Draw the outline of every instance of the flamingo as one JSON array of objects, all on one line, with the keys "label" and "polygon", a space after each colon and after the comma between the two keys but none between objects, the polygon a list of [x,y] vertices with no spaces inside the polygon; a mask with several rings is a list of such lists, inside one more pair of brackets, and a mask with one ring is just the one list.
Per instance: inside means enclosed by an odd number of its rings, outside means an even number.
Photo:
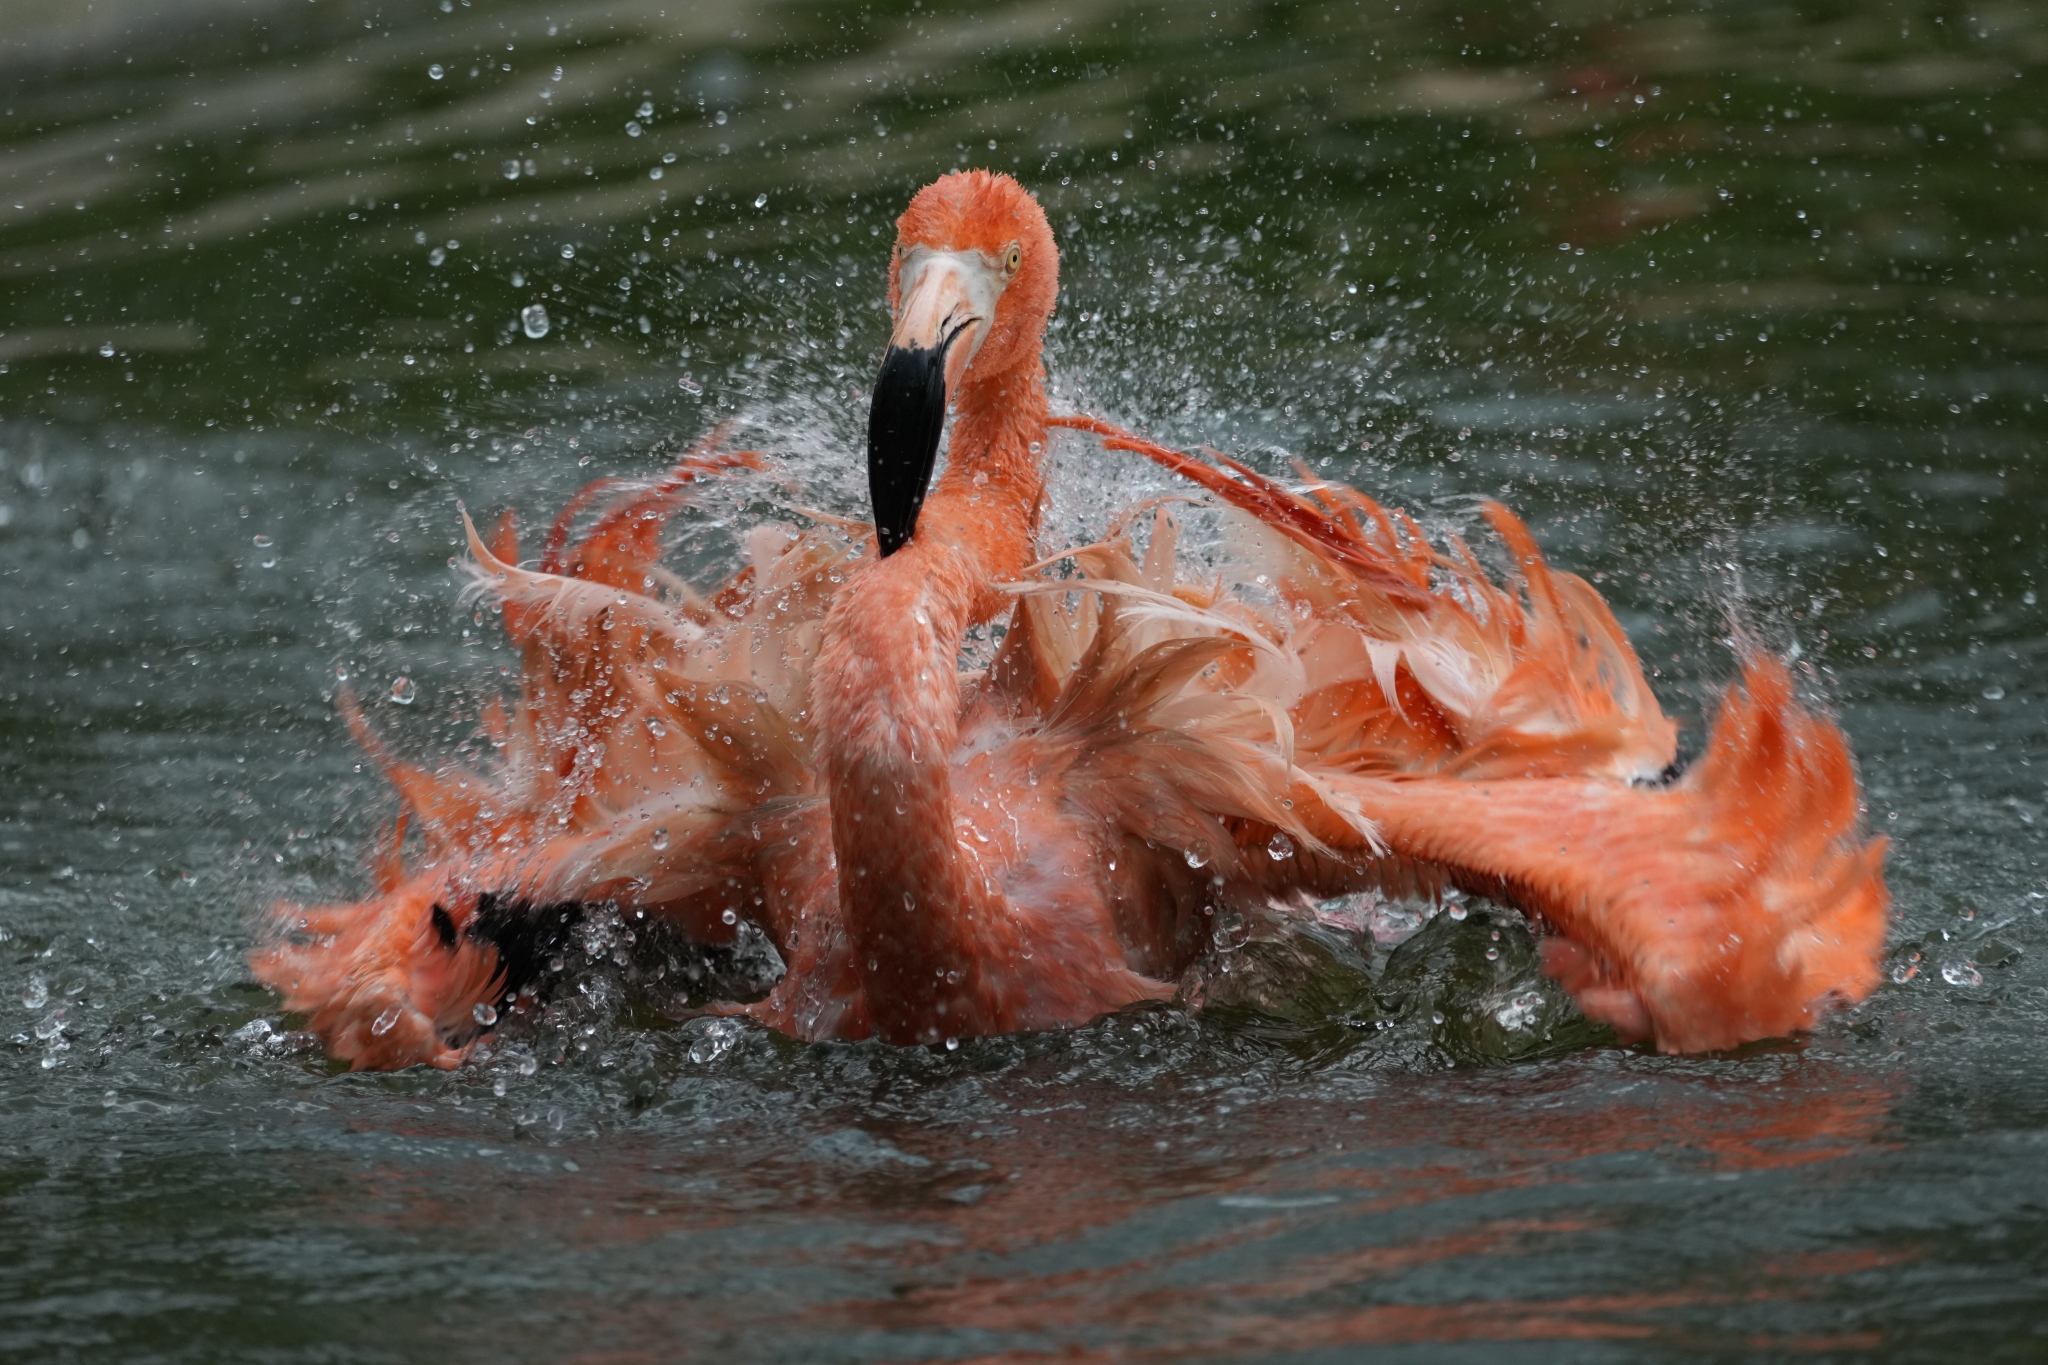
[{"label": "flamingo", "polygon": [[[545,990],[545,962],[591,906],[658,921],[706,946],[765,935],[784,969],[764,999],[729,1006],[796,1037],[924,1044],[1077,1025],[1138,1001],[1169,999],[1223,921],[1304,916],[1319,896],[1458,887],[1517,905],[1544,931],[1545,965],[1591,1017],[1673,1053],[1715,1049],[1795,1031],[1874,988],[1887,913],[1882,841],[1862,834],[1853,759],[1837,726],[1801,703],[1784,664],[1751,648],[1697,762],[1672,780],[1676,738],[1617,622],[1588,583],[1547,566],[1526,527],[1502,506],[1485,511],[1517,569],[1499,582],[1467,547],[1338,484],[1285,485],[1243,465],[1171,449],[1094,417],[1050,412],[1040,345],[1057,296],[1058,250],[1040,205],[1010,176],[972,170],[943,177],[917,194],[900,220],[888,278],[893,327],[875,386],[867,440],[873,528],[816,517],[750,531],[745,569],[705,594],[660,567],[662,526],[706,485],[763,462],[706,441],[652,484],[594,483],[563,511],[528,569],[509,512],[488,541],[465,517],[477,591],[493,597],[523,658],[519,697],[481,718],[499,756],[489,767],[422,767],[393,754],[345,697],[350,728],[398,789],[405,809],[372,862],[377,894],[359,904],[279,907],[252,967],[338,1056],[358,1067],[457,1066],[505,1008]],[[1101,542],[1042,555],[1046,454],[1056,429],[1159,463],[1237,514],[1240,560],[1270,591],[1254,597],[1180,573],[1178,521],[1165,501],[1129,509]],[[962,646],[977,626],[1002,629],[987,668],[963,667]],[[932,475],[949,413],[948,461]],[[424,850],[404,854],[408,820]]]}]

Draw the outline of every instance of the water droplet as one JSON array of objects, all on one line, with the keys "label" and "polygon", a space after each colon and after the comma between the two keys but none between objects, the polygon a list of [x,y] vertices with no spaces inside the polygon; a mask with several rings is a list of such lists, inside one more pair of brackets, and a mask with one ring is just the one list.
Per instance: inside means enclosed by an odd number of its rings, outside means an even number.
[{"label": "water droplet", "polygon": [[1461,922],[1467,918],[1468,912],[1465,905],[1454,903],[1446,907],[1446,912],[1452,920]]},{"label": "water droplet", "polygon": [[112,358],[116,353],[116,349],[111,341],[102,343],[97,352],[104,358]]},{"label": "water droplet", "polygon": [[743,1027],[736,1021],[727,1019],[714,1019],[705,1022],[701,1033],[689,1048],[690,1061],[702,1065],[715,1060],[729,1052],[741,1036]]},{"label": "water droplet", "polygon": [[515,270],[510,277],[510,282],[514,288],[523,288],[526,282],[523,272]]},{"label": "water droplet", "polygon": [[1294,857],[1296,850],[1291,838],[1284,833],[1276,833],[1268,843],[1266,847],[1269,857],[1275,861],[1282,861]]},{"label": "water droplet", "polygon": [[1983,689],[1981,694],[1984,699],[1990,701],[1998,701],[2003,699],[2006,694],[2002,686],[1994,684]]},{"label": "water droplet", "polygon": [[439,63],[429,65],[428,73],[431,80],[435,81],[439,81],[443,79],[445,75],[445,70]]},{"label": "water droplet", "polygon": [[643,132],[642,125],[636,121],[628,121],[625,126],[625,133],[630,138],[639,138]]},{"label": "water droplet", "polygon": [[1495,1013],[1496,1022],[1506,1030],[1515,1031],[1531,1026],[1539,1014],[1542,1003],[1541,993],[1529,991],[1517,995]]},{"label": "water droplet", "polygon": [[736,911],[732,908],[728,907],[721,912],[721,919],[724,924],[731,926],[737,923],[738,916]]},{"label": "water droplet", "polygon": [[702,391],[701,385],[691,377],[686,375],[678,378],[678,387],[692,395],[699,395]]},{"label": "water droplet", "polygon": [[763,193],[758,195],[754,201],[754,208],[761,209],[766,207],[768,202],[768,198],[767,194]]},{"label": "water droplet", "polygon": [[657,852],[667,849],[670,844],[670,839],[666,828],[657,828],[651,839],[651,845]]},{"label": "water droplet", "polygon": [[645,724],[651,735],[658,740],[667,734],[666,727],[662,720],[652,715],[645,717]]},{"label": "water droplet", "polygon": [[268,548],[274,543],[272,537],[266,534],[257,534],[252,537],[252,543],[257,549]]},{"label": "water droplet", "polygon": [[1190,848],[1184,852],[1185,861],[1190,868],[1199,869],[1207,865],[1209,860],[1206,854],[1196,849]]},{"label": "water droplet", "polygon": [[30,1009],[38,1009],[45,1005],[48,999],[48,989],[46,981],[40,974],[31,974],[21,996],[22,1005]]},{"label": "water droplet", "polygon": [[1945,982],[1952,986],[1965,987],[1973,987],[1982,985],[1984,979],[1974,963],[1967,961],[1944,965],[1941,974]]},{"label": "water droplet", "polygon": [[381,1037],[389,1033],[396,1026],[401,1013],[399,1006],[393,1005],[386,1009],[376,1017],[371,1026],[373,1036]]},{"label": "water droplet", "polygon": [[1431,1021],[1433,1025],[1441,1026],[1445,1021],[1445,1015],[1440,1011],[1433,1011],[1431,1015]]},{"label": "water droplet", "polygon": [[1489,961],[1493,961],[1498,960],[1500,954],[1497,948],[1489,946],[1485,952],[1485,958]]},{"label": "water droplet", "polygon": [[430,265],[438,267],[445,262],[447,253],[445,248],[437,246],[430,250],[428,257]]},{"label": "water droplet", "polygon": [[507,159],[502,166],[502,175],[508,180],[517,180],[521,172],[521,163],[516,159]]},{"label": "water droplet", "polygon": [[958,1038],[949,1036],[944,1041],[944,1046],[948,1052],[957,1051],[960,1045]]},{"label": "water droplet", "polygon": [[515,1066],[516,1073],[522,1076],[531,1076],[536,1073],[538,1065],[537,1059],[530,1055],[522,1055],[518,1060]]},{"label": "water droplet", "polygon": [[575,257],[576,249],[573,243],[563,245],[560,250],[561,258],[565,260],[573,260]]},{"label": "water droplet", "polygon": [[494,1025],[497,1020],[497,1010],[487,1002],[480,1002],[473,1006],[472,1015],[477,1024],[486,1027]]},{"label": "water droplet", "polygon": [[550,322],[545,305],[535,303],[522,308],[519,316],[521,325],[525,335],[531,339],[541,339],[548,335],[550,328]]},{"label": "water droplet", "polygon": [[1234,911],[1226,911],[1215,918],[1210,937],[1212,946],[1220,953],[1231,953],[1243,947],[1250,937],[1250,929],[1245,919]]},{"label": "water droplet", "polygon": [[400,676],[393,683],[389,694],[390,700],[399,705],[411,705],[417,697],[417,687],[409,677]]}]

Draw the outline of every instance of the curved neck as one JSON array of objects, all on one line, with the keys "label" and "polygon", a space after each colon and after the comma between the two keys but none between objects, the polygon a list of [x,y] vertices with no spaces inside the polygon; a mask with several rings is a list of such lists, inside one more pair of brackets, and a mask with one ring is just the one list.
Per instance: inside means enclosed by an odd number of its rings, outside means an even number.
[{"label": "curved neck", "polygon": [[955,410],[945,470],[936,481],[922,509],[911,546],[950,547],[976,558],[978,576],[985,582],[1013,577],[1032,561],[1042,496],[1048,410],[1042,367],[1034,363],[963,386]]},{"label": "curved neck", "polygon": [[990,584],[1018,575],[1033,558],[1047,429],[1043,374],[1032,364],[963,388],[954,423],[947,468],[928,497],[912,539],[888,559],[869,560],[832,604],[813,682],[815,720],[830,798],[841,907],[878,1035],[894,1043],[930,1042],[964,1034],[978,977],[973,914],[987,894],[966,876],[955,841],[951,767],[959,710],[958,655],[967,630],[1002,604]]}]

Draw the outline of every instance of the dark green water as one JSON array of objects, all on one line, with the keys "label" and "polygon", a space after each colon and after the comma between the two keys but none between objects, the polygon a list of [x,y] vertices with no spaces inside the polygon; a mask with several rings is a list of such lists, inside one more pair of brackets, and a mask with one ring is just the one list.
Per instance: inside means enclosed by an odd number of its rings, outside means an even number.
[{"label": "dark green water", "polygon": [[[1306,1360],[2038,1359],[2048,1346],[2048,881],[2041,867],[2044,437],[2048,414],[2048,7],[1474,4],[789,6],[322,0],[12,0],[0,29],[0,1271],[0,1357],[35,1361]],[[335,672],[418,679],[421,702],[377,716],[424,752],[459,739],[506,656],[455,602],[455,503],[545,511],[593,474],[642,471],[720,418],[786,459],[806,502],[858,511],[863,394],[885,331],[880,278],[895,212],[934,173],[976,163],[1015,171],[1045,199],[1066,254],[1051,364],[1062,398],[1183,443],[1213,442],[1281,469],[1297,456],[1454,524],[1486,493],[1523,509],[1554,559],[1601,582],[1674,711],[1693,723],[1731,671],[1731,627],[1798,651],[1857,744],[1873,826],[1892,836],[1897,980],[1810,1039],[1681,1060],[1577,1042],[1506,1060],[1467,988],[1435,1030],[1412,1007],[1470,941],[1448,933],[1385,1046],[1238,1006],[1141,1012],[1071,1035],[974,1043],[951,1055],[728,1034],[613,1003],[610,977],[496,1060],[455,1074],[331,1075],[242,968],[253,914],[274,899],[359,891],[361,844],[389,808],[330,711]],[[1055,526],[1081,528],[1160,481],[1079,447],[1063,448]],[[698,523],[680,553],[705,566],[731,558],[729,526]]]}]

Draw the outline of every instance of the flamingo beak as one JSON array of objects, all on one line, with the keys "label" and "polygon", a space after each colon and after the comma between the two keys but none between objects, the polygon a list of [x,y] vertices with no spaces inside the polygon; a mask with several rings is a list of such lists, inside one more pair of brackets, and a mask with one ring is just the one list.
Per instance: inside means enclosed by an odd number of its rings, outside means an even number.
[{"label": "flamingo beak", "polygon": [[949,398],[987,336],[1003,280],[979,251],[949,252],[915,246],[904,253],[899,266],[899,312],[873,393],[868,437],[868,473],[879,552],[884,558],[910,540],[932,476]]}]

